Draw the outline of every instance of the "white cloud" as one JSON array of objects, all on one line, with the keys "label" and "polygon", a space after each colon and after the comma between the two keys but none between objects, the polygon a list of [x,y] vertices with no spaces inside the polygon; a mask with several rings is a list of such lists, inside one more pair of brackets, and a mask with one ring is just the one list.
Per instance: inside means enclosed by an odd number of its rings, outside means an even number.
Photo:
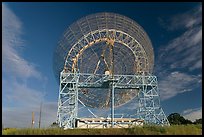
[{"label": "white cloud", "polygon": [[166,28],[167,30],[172,31],[179,29],[188,29],[198,25],[202,23],[202,6],[200,3],[198,6],[193,9],[188,11],[184,13],[179,14],[174,16],[169,19],[166,20],[166,21],[161,18],[158,18],[158,20],[162,27]]},{"label": "white cloud", "polygon": [[[56,120],[57,106],[57,102],[49,102],[45,100],[44,87],[47,81],[45,76],[44,76],[38,71],[33,63],[25,59],[19,52],[24,48],[26,48],[24,40],[22,38],[23,30],[22,23],[18,17],[14,13],[14,12],[9,9],[8,6],[3,3],[2,6],[2,63],[3,61],[2,67],[3,71],[2,84],[2,119],[4,127],[31,127],[31,116],[32,112],[35,112],[35,117],[38,118],[39,114],[40,101],[44,104],[42,116],[42,126],[48,126]],[[43,81],[42,85],[34,86],[37,83],[41,82]],[[31,82],[29,78],[35,78]],[[30,86],[27,85],[32,85],[32,89]],[[36,128],[37,126],[37,120],[36,122]]]},{"label": "white cloud", "polygon": [[41,127],[47,127],[51,125],[52,123],[56,121],[57,113],[57,102],[52,102],[45,100],[45,94],[41,92],[31,88],[24,84],[18,84],[20,83],[14,81],[14,83],[9,83],[4,80],[4,86],[7,87],[7,92],[3,91],[3,100],[7,101],[3,102],[2,113],[2,121],[4,125],[4,127],[16,127],[21,128],[30,127],[31,125],[31,115],[33,111],[35,114],[35,127],[38,127],[38,121],[39,117],[40,105],[41,101],[43,103]]},{"label": "white cloud", "polygon": [[[186,69],[191,72],[195,70],[198,70],[202,68],[202,23],[201,25],[202,19],[202,9],[201,5],[194,9],[180,15],[176,15],[172,18],[170,20],[172,21],[167,25],[171,27],[172,27],[177,24],[171,22],[176,22],[175,20],[179,19],[180,21],[177,23],[181,23],[184,25],[179,26],[178,29],[183,27],[181,26],[185,26],[190,23],[190,25],[192,21],[189,21],[189,19],[193,18],[195,23],[190,27],[186,27],[186,28],[185,32],[181,35],[177,37],[172,40],[166,45],[159,49],[159,56],[157,60],[155,61],[157,62],[156,67],[157,71],[160,73],[159,75],[163,73],[164,75],[164,71],[162,71],[163,68],[168,69],[168,71],[174,70],[175,72],[175,69]],[[181,18],[180,16],[182,16],[182,20]]]},{"label": "white cloud", "polygon": [[10,83],[6,82],[8,83],[3,86],[7,87],[7,92],[5,96],[8,102],[13,102],[15,101],[16,103],[12,105],[14,106],[23,107],[27,107],[36,105],[40,104],[40,102],[44,100],[44,96],[43,92],[38,91],[34,89],[29,88],[26,84],[21,84],[16,81],[13,81],[13,83]]},{"label": "white cloud", "polygon": [[[201,77],[193,76],[195,75],[190,75],[180,72],[175,71],[175,72],[170,73],[170,74],[165,76],[165,78],[161,79],[158,84],[160,92],[161,100],[165,100],[175,96],[178,94],[193,90],[193,88],[199,84],[198,82],[200,78]],[[192,86],[193,85],[195,86]]]},{"label": "white cloud", "polygon": [[38,127],[38,125],[40,106],[41,102],[43,103],[42,108],[42,118],[41,127],[47,127],[51,125],[55,120],[56,122],[57,112],[57,102],[50,102],[44,99],[46,95],[43,92],[33,89],[29,87],[25,84],[20,83],[14,80],[11,82],[7,80],[3,80],[3,91],[2,95],[3,97],[2,118],[2,122],[5,128],[6,127],[16,127],[20,128],[31,127],[31,123],[32,113],[33,111],[35,115],[35,127]]},{"label": "white cloud", "polygon": [[[160,93],[162,100],[168,99],[175,96],[180,93],[185,93],[183,92],[192,91],[196,87],[201,85],[201,81],[202,75],[201,77],[202,59],[202,23],[201,25],[202,19],[202,9],[201,5],[194,9],[182,14],[176,15],[170,19],[170,23],[167,24],[172,31],[177,31],[175,30],[185,28],[184,33],[170,41],[168,44],[159,49],[159,56],[156,60],[157,63],[155,68],[158,76],[158,80]],[[164,22],[160,18],[161,25],[164,26]]]},{"label": "white cloud", "polygon": [[171,66],[170,66],[172,69],[177,68],[188,68],[186,69],[193,71],[191,70],[200,69],[202,66],[202,61],[201,63],[202,57],[202,27],[200,26],[195,27],[195,28],[187,30],[185,33],[171,41],[165,48],[160,50],[160,56],[159,60],[163,60],[162,62],[165,64],[171,64]]},{"label": "white cloud", "polygon": [[22,31],[22,23],[16,15],[3,3],[2,6],[2,53],[3,71],[4,71],[11,74],[12,72],[15,76],[19,77],[24,78],[34,77],[40,79],[42,78],[42,76],[40,72],[36,70],[35,66],[31,63],[25,59],[21,57],[21,56],[19,53],[19,49],[23,49],[21,48],[24,47],[24,42],[21,37]]},{"label": "white cloud", "polygon": [[40,105],[41,101],[43,103],[41,128],[42,127],[47,127],[51,125],[52,123],[56,121],[57,113],[57,102],[52,102],[45,100],[45,98],[46,94],[44,92],[33,89],[29,87],[24,83],[20,83],[15,80],[13,80],[11,84],[10,80],[6,80],[4,79],[2,84],[3,86],[3,90],[2,94],[3,98],[2,117],[2,122],[5,128],[6,127],[16,127],[21,128],[30,127],[31,125],[31,115],[33,111],[35,115],[35,127],[38,127],[38,121],[39,117]]},{"label": "white cloud", "polygon": [[202,117],[202,108],[196,108],[194,109],[188,109],[183,111],[183,114],[184,118],[191,120],[193,122],[197,119],[203,118]]},{"label": "white cloud", "polygon": [[[40,110],[40,105],[35,104],[37,105],[30,107],[9,107],[3,108],[2,114],[3,120],[2,118],[2,123],[4,127],[10,127],[25,128],[30,128],[31,126],[32,112],[34,112],[34,120],[35,122],[34,127],[38,127]],[[44,101],[42,105],[41,118],[41,126],[42,128],[49,127],[52,123],[56,121],[57,113],[57,102],[50,102],[44,103]]]}]

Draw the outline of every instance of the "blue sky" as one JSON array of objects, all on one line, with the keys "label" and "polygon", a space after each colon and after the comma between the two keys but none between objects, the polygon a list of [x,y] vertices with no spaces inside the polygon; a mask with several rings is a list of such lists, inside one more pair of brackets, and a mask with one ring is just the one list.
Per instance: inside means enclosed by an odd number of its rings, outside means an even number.
[{"label": "blue sky", "polygon": [[[33,110],[35,113],[35,128],[38,124],[40,102],[43,102],[42,122],[42,126],[46,127],[56,120],[57,110],[58,88],[59,86],[54,76],[53,69],[53,54],[58,42],[66,28],[75,21],[86,15],[98,12],[115,12],[126,16],[134,20],[141,25],[150,37],[154,49],[155,57],[154,74],[158,76],[159,90],[161,97],[161,105],[167,116],[171,113],[176,112],[193,121],[198,118],[202,117],[202,91],[201,87],[202,79],[202,4],[197,2],[155,3],[146,2],[144,3],[133,3],[105,2],[107,3],[97,2],[93,3],[89,2],[84,3],[80,2],[52,3],[54,2],[44,3],[45,2],[37,3],[10,2],[8,3],[4,2],[2,5],[2,93],[2,118],[4,127],[31,127],[31,115]],[[129,106],[130,110],[134,107]]]}]

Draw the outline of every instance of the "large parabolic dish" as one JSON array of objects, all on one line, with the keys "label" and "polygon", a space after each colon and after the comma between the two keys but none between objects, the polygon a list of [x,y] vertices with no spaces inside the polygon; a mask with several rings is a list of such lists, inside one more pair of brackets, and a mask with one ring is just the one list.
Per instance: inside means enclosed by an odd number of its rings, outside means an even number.
[{"label": "large parabolic dish", "polygon": [[[59,42],[54,54],[53,62],[53,66],[56,79],[59,81],[60,72],[63,70],[67,72],[73,72],[76,68],[78,71],[78,73],[99,74],[105,74],[110,68],[114,63],[113,71],[115,75],[128,75],[147,74],[151,74],[153,70],[154,60],[154,55],[152,45],[150,40],[148,36],[141,26],[133,20],[120,14],[110,13],[105,12],[101,13],[92,14],[78,20],[69,26],[64,33],[62,38]],[[94,108],[110,108],[110,90],[102,88],[100,89],[95,89],[87,88],[85,89],[79,89],[78,97],[85,105]],[[116,89],[115,94],[115,106],[119,106],[124,104],[136,97],[138,93],[136,89]],[[112,45],[113,50],[111,50],[110,45]]]}]

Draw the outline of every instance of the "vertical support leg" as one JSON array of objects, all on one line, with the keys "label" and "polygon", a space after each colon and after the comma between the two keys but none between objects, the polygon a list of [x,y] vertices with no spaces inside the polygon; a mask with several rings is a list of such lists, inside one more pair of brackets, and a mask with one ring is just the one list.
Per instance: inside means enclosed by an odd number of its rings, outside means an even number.
[{"label": "vertical support leg", "polygon": [[[139,107],[137,111],[137,116],[138,114],[139,118],[144,119],[146,123],[151,124],[168,125],[169,125],[169,122],[160,105],[160,100],[158,92],[157,83],[157,81],[156,76],[143,76],[143,83],[141,87],[140,88],[139,97],[138,95],[139,103]],[[148,83],[146,82],[149,81]],[[149,84],[150,83],[152,84]]]},{"label": "vertical support leg", "polygon": [[114,87],[115,89],[114,85],[114,81],[112,84],[112,89],[111,93],[112,91],[111,96],[111,106],[112,104],[111,109],[111,126],[113,129],[114,125]]},{"label": "vertical support leg", "polygon": [[60,78],[60,88],[59,92],[58,109],[58,123],[59,127],[61,127],[65,129],[71,128],[75,128],[76,126],[77,113],[78,105],[78,79],[77,75],[71,75],[68,73],[63,73],[62,71]]}]

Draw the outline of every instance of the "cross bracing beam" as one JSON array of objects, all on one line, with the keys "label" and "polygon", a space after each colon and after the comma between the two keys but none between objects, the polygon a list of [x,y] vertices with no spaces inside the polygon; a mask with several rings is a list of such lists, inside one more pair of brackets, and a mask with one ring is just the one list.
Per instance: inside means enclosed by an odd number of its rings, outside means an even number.
[{"label": "cross bracing beam", "polygon": [[[96,75],[83,73],[78,73],[77,76],[78,74],[79,79],[78,88],[110,88],[108,84],[114,80],[116,90],[117,89],[137,89],[141,87],[142,86],[146,86],[147,89],[149,87],[147,86],[155,87],[156,89],[157,84],[157,80],[156,76],[150,75],[114,75],[114,77],[113,79],[111,75],[105,75],[94,74]],[[76,75],[76,74],[72,73],[63,73],[63,78],[62,83],[73,83],[75,77],[73,76]],[[154,92],[155,90],[154,88],[149,91],[150,92]]]}]

